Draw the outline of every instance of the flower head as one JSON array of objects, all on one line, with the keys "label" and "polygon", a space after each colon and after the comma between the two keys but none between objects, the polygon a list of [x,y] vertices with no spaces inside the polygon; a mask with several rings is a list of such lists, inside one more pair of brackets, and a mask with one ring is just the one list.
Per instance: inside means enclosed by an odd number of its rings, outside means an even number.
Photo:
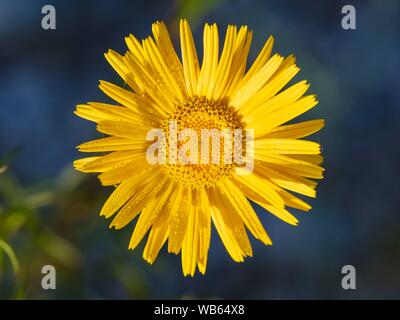
[{"label": "flower head", "polygon": [[99,154],[75,161],[75,168],[83,172],[98,173],[102,185],[116,187],[102,208],[101,214],[108,218],[114,216],[110,226],[119,230],[138,218],[128,247],[133,250],[149,232],[143,256],[146,261],[153,263],[166,241],[170,253],[181,254],[183,274],[194,275],[196,268],[205,273],[213,223],[227,251],[234,261],[241,262],[247,256],[252,256],[252,249],[247,232],[267,245],[273,244],[249,201],[256,203],[272,214],[292,225],[298,225],[298,220],[286,209],[290,207],[306,211],[312,207],[291,192],[315,198],[316,179],[321,179],[323,171],[319,143],[302,139],[320,130],[324,124],[323,119],[285,124],[318,104],[314,95],[305,95],[309,85],[304,80],[285,88],[299,71],[293,56],[284,58],[278,54],[272,55],[274,37],[270,36],[254,62],[247,69],[247,59],[253,33],[246,27],[228,26],[221,53],[218,26],[206,24],[204,28],[202,61],[200,65],[191,30],[186,20],[180,20],[181,60],[176,52],[164,22],[157,22],[152,25],[153,36],[139,41],[132,35],[125,38],[128,50],[123,56],[111,50],[104,56],[126,84],[125,88],[104,81],[100,81],[100,89],[115,101],[114,105],[95,102],[77,106],[75,113],[81,117],[97,123],[97,130],[109,136],[85,143],[78,147],[81,152],[94,152]]}]

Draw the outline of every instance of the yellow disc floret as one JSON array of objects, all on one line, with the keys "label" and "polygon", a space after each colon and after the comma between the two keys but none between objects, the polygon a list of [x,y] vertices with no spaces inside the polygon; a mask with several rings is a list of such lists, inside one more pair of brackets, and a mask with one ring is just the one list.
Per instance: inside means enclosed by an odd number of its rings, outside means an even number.
[{"label": "yellow disc floret", "polygon": [[[223,178],[231,175],[233,169],[235,165],[233,162],[229,163],[224,157],[227,151],[224,133],[232,137],[232,145],[233,143],[233,133],[235,129],[242,129],[242,124],[239,117],[234,109],[230,107],[223,101],[212,101],[205,98],[195,96],[187,99],[181,104],[177,106],[175,111],[172,116],[165,120],[161,126],[166,138],[166,163],[161,166],[166,175],[175,181],[195,188],[208,187],[212,186]],[[170,154],[173,152],[177,153],[180,147],[191,142],[197,149],[197,154],[194,161],[189,163],[179,163],[179,156],[176,162],[171,160]],[[171,136],[171,124],[176,126],[176,134],[179,136],[185,130],[190,129],[196,136],[197,141],[190,141],[190,136],[185,139],[177,139],[176,148],[174,146]],[[209,154],[204,157],[204,152],[203,147],[207,148]],[[190,157],[190,152],[194,152],[192,147],[186,156]],[[210,136],[205,136],[205,132],[209,132]],[[218,159],[215,161],[215,154]]]}]

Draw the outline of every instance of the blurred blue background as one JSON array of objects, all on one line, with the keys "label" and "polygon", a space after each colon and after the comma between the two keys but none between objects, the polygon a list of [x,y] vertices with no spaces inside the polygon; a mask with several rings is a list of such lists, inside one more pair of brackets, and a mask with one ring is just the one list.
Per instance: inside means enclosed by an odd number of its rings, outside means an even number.
[{"label": "blurred blue background", "polygon": [[[400,172],[400,150],[398,146],[400,111],[400,2],[395,0],[379,1],[264,1],[260,0],[114,1],[22,1],[0,0],[0,154],[4,166],[0,175],[0,237],[12,252],[7,255],[0,249],[0,298],[52,299],[67,298],[122,299],[161,298],[315,299],[332,298],[400,298],[400,228],[398,186],[395,182]],[[97,88],[98,80],[107,80],[121,85],[121,81],[102,56],[110,48],[120,52],[125,52],[124,36],[133,33],[140,39],[151,33],[151,22],[165,20],[176,40],[178,21],[180,17],[188,17],[200,49],[204,22],[217,22],[223,34],[227,24],[248,25],[254,32],[250,57],[252,61],[270,34],[276,37],[275,51],[285,55],[294,53],[302,70],[296,79],[307,79],[320,101],[319,106],[305,115],[306,119],[325,118],[327,125],[317,138],[324,147],[326,174],[318,189],[318,198],[310,201],[314,209],[308,213],[295,212],[301,225],[293,227],[258,209],[263,223],[275,243],[271,248],[254,241],[254,257],[239,265],[230,260],[214,230],[206,276],[183,278],[179,256],[168,255],[164,249],[152,267],[141,258],[143,245],[133,252],[126,249],[133,225],[121,231],[108,231],[108,222],[97,215],[111,189],[102,188],[96,178],[75,172],[71,167],[72,160],[80,157],[74,146],[99,136],[93,125],[73,115],[75,104],[91,101],[103,101],[107,99]],[[40,288],[41,266],[52,263],[57,269],[57,291],[45,291]],[[344,291],[341,286],[341,267],[347,264],[355,265],[357,272],[357,290]],[[41,7],[46,4],[53,4],[57,11],[57,30],[41,29]],[[357,14],[357,30],[343,30],[341,9],[344,4],[354,4]]]}]

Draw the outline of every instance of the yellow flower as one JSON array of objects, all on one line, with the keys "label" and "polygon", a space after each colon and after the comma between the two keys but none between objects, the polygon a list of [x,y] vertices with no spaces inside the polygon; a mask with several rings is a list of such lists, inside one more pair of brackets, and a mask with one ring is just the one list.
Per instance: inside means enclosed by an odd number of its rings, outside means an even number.
[{"label": "yellow flower", "polygon": [[[105,81],[100,82],[100,89],[115,101],[116,105],[94,102],[78,105],[75,113],[82,118],[96,122],[98,131],[110,136],[83,144],[78,147],[81,152],[95,152],[100,154],[75,161],[76,169],[88,173],[98,173],[102,185],[116,187],[102,208],[101,214],[108,218],[115,215],[110,227],[123,228],[138,216],[129,246],[133,250],[149,232],[143,256],[146,261],[153,264],[163,244],[168,241],[169,253],[181,254],[184,275],[194,275],[197,266],[201,273],[205,273],[210,242],[212,221],[227,251],[234,261],[242,262],[246,256],[253,256],[247,232],[267,245],[272,243],[251,205],[250,200],[289,224],[298,225],[298,220],[287,211],[287,207],[308,211],[312,207],[291,192],[315,198],[316,179],[321,179],[323,171],[319,143],[300,139],[319,131],[324,125],[323,119],[284,124],[316,106],[317,101],[314,95],[304,96],[309,86],[305,80],[284,88],[299,71],[293,56],[283,57],[277,54],[271,56],[274,38],[270,36],[252,66],[246,69],[252,34],[247,27],[228,26],[221,54],[217,24],[205,24],[203,40],[204,45],[202,62],[200,66],[191,30],[186,20],[180,20],[181,61],[175,50],[165,24],[159,21],[152,25],[153,36],[139,42],[132,34],[125,38],[128,50],[123,56],[111,50],[104,56],[128,86],[124,89]],[[228,149],[238,151],[243,158],[237,162],[224,158]],[[156,146],[154,156],[165,161],[153,162],[149,160],[149,150]],[[215,141],[215,132],[230,132],[244,131],[243,135],[217,135]],[[207,141],[196,136],[204,131],[212,132]],[[152,129],[160,129],[163,134],[149,139]],[[191,135],[182,139],[180,134],[191,128]],[[200,155],[193,147],[201,142]],[[185,162],[175,161],[186,157],[190,160]]]}]

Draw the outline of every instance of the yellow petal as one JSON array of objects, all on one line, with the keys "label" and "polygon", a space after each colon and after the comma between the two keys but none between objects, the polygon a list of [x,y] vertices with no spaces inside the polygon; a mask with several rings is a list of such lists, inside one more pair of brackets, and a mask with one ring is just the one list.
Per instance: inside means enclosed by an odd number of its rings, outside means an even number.
[{"label": "yellow petal", "polygon": [[[175,100],[159,73],[154,68],[150,62],[146,62],[144,65],[139,62],[132,53],[128,52],[124,55],[124,60],[127,66],[131,69],[133,74],[135,74],[135,79],[138,85],[141,89],[146,100],[150,101],[149,105],[161,115],[167,115],[174,111],[173,110],[175,105]],[[146,53],[145,49],[143,53]],[[150,57],[146,58],[150,60]]]},{"label": "yellow petal", "polygon": [[265,103],[280,91],[300,70],[297,66],[292,66],[272,76],[270,80],[265,84],[263,88],[247,100],[247,102],[239,106],[239,111],[241,114],[248,115],[254,108],[259,106]]},{"label": "yellow petal", "polygon": [[171,72],[154,41],[152,38],[148,37],[147,39],[143,41],[143,46],[146,52],[150,59],[152,65],[159,75],[161,79],[161,83],[159,83],[159,87],[161,86],[165,87],[167,93],[172,97],[174,97],[174,103],[181,102],[184,100],[184,94],[181,88]]},{"label": "yellow petal", "polygon": [[183,187],[179,185],[176,191],[176,196],[171,206],[171,214],[170,225],[169,230],[170,228],[168,243],[168,252],[178,254],[181,248],[184,237],[187,230],[188,222],[188,218],[191,205],[191,193],[189,188]]},{"label": "yellow petal", "polygon": [[84,167],[86,166],[86,165],[100,158],[101,157],[86,157],[74,161],[73,164],[74,168],[79,171],[86,173],[92,172]]},{"label": "yellow petal", "polygon": [[311,197],[315,197],[316,193],[314,189],[316,185],[316,183],[312,181],[299,177],[295,177],[275,169],[275,170],[264,164],[259,164],[255,167],[255,171],[262,176],[271,180],[275,184],[282,188],[302,194]]},{"label": "yellow petal", "polygon": [[206,96],[208,91],[214,86],[215,80],[214,80],[218,65],[219,51],[219,42],[218,29],[216,23],[210,26],[206,23],[204,28],[203,43],[204,52],[203,56],[203,60],[199,76],[197,88],[197,92],[199,96]]},{"label": "yellow petal", "polygon": [[129,249],[135,249],[152,225],[155,220],[162,211],[165,205],[171,194],[175,188],[174,184],[170,182],[166,182],[158,192],[153,199],[152,198],[142,211],[140,215],[131,238],[129,245]]},{"label": "yellow petal", "polygon": [[268,114],[267,121],[256,123],[252,123],[251,125],[255,130],[255,136],[260,137],[265,135],[273,129],[286,122],[293,119],[309,110],[318,104],[315,96],[309,95],[297,101],[292,104],[284,106],[275,110],[272,113]]},{"label": "yellow petal", "polygon": [[[119,103],[135,112],[147,114],[148,113],[159,116],[167,114],[165,110],[151,100],[135,93],[124,89],[112,84],[105,81],[100,81],[99,88],[106,94],[114,100]],[[165,100],[161,100],[162,103],[165,103]]]},{"label": "yellow petal", "polygon": [[292,157],[287,156],[271,152],[266,154],[256,153],[254,156],[256,164],[258,159],[266,163],[273,168],[278,168],[283,171],[290,174],[302,176],[310,178],[319,179],[323,178],[322,174],[324,170],[323,168],[317,165],[304,161],[296,159]]},{"label": "yellow petal", "polygon": [[[166,241],[169,235],[170,217],[171,219],[171,202],[168,202],[161,212],[158,215],[154,221],[143,253],[143,257],[148,263],[152,264],[156,258],[161,248]],[[170,199],[175,199],[176,195],[176,191],[175,189],[171,195],[170,194]]]},{"label": "yellow petal", "polygon": [[125,107],[117,106],[109,104],[100,103],[92,102],[87,103],[89,104],[81,105],[77,105],[76,109],[75,114],[83,118],[97,123],[103,120],[129,120],[133,122],[140,123],[144,125],[154,127],[160,123],[160,118],[148,112],[142,110],[138,112],[132,110]]},{"label": "yellow petal", "polygon": [[195,272],[197,264],[197,260],[199,247],[199,231],[198,210],[195,197],[190,196],[190,203],[188,215],[187,225],[187,229],[183,240],[181,257],[183,273],[185,276],[189,275],[193,276]]},{"label": "yellow petal", "polygon": [[297,218],[292,215],[289,211],[284,208],[279,208],[272,205],[266,202],[262,199],[255,197],[254,202],[269,212],[290,225],[297,226],[299,222]]},{"label": "yellow petal", "polygon": [[282,197],[285,201],[286,205],[289,207],[295,208],[304,211],[309,211],[312,207],[307,203],[301,199],[288,192],[285,190],[281,189],[279,192]]},{"label": "yellow petal", "polygon": [[84,152],[104,152],[122,150],[126,150],[139,149],[145,151],[146,146],[144,139],[135,139],[131,138],[131,139],[119,137],[106,137],[108,138],[103,138],[84,143],[78,146],[79,151]]},{"label": "yellow petal", "polygon": [[144,127],[140,127],[128,121],[119,120],[115,121],[111,120],[106,120],[98,123],[97,128],[98,131],[109,135],[113,135],[118,137],[133,138],[139,137],[143,137],[143,141],[145,140],[145,136],[149,128]]},{"label": "yellow petal", "polygon": [[[251,185],[247,185],[236,179],[233,179],[233,181],[241,190],[246,196],[248,198],[261,206],[265,209],[270,212],[276,216],[280,219],[292,225],[298,225],[298,220],[283,207],[285,206],[281,204],[275,205],[270,202],[270,197],[267,196],[270,190],[264,190],[259,188],[255,188]],[[279,196],[279,197],[283,203],[284,201],[280,195]]]},{"label": "yellow petal", "polygon": [[276,54],[253,76],[241,87],[235,92],[229,104],[237,109],[257,93],[264,85],[275,72],[283,61],[283,57],[277,54]]},{"label": "yellow petal", "polygon": [[248,175],[234,175],[233,179],[237,185],[245,186],[250,189],[268,202],[277,207],[284,207],[284,202],[277,192],[276,192],[274,187],[272,183],[256,174],[254,173]]},{"label": "yellow petal", "polygon": [[209,201],[207,193],[204,188],[198,190],[194,189],[194,204],[197,208],[198,228],[199,239],[198,260],[197,262],[199,270],[203,275],[206,270],[207,260],[210,243],[211,233],[211,218],[210,214]]},{"label": "yellow petal", "polygon": [[252,249],[242,221],[235,212],[230,211],[229,209],[222,205],[221,199],[217,188],[209,188],[211,216],[213,222],[224,245],[233,260],[237,262],[243,262],[245,256],[252,256]]},{"label": "yellow petal", "polygon": [[140,155],[140,156],[144,155],[142,151],[132,150],[122,151],[116,151],[111,153],[104,156],[87,158],[83,161],[79,160],[77,164],[80,170],[84,172],[104,172],[123,165],[131,161]]},{"label": "yellow petal", "polygon": [[282,71],[284,71],[289,68],[293,66],[295,66],[296,60],[295,56],[294,55],[290,55],[285,58],[275,74],[273,75],[271,79],[273,79],[277,77]]},{"label": "yellow petal", "polygon": [[323,163],[324,157],[321,155],[291,155],[288,157],[295,159],[303,161],[313,163],[311,164],[319,165]]},{"label": "yellow petal", "polygon": [[273,36],[270,36],[267,40],[264,46],[254,62],[248,71],[243,78],[242,78],[237,87],[241,87],[243,85],[248,82],[248,80],[260,70],[266,63],[269,59],[270,59],[274,42],[275,41]]},{"label": "yellow petal", "polygon": [[197,55],[195,45],[190,27],[188,23],[184,18],[180,22],[180,37],[182,57],[183,63],[183,67],[187,91],[189,95],[193,95],[197,94],[197,85],[198,77],[200,69]]},{"label": "yellow petal", "polygon": [[[252,31],[247,31],[247,28],[242,27],[239,32],[238,39],[236,42],[235,55],[233,59],[232,66],[229,78],[231,79],[228,87],[227,85],[227,91],[223,94],[228,98],[232,96],[233,92],[237,91],[238,87],[241,87],[240,82],[243,78],[244,74],[246,70],[247,63],[247,59],[252,39]],[[242,33],[243,31],[243,37]]]},{"label": "yellow petal", "polygon": [[183,73],[183,68],[181,63],[172,43],[169,33],[166,26],[163,22],[157,22],[152,25],[152,29],[154,37],[161,54],[165,60],[169,69],[180,88],[182,92],[186,95],[186,90],[185,81]]},{"label": "yellow petal", "polygon": [[152,227],[145,247],[143,253],[143,257],[149,264],[153,264],[159,252],[166,241],[168,237],[169,231],[168,219],[167,212],[162,212],[155,220]]},{"label": "yellow petal", "polygon": [[115,227],[116,229],[120,229],[124,227],[133,220],[146,205],[157,193],[162,187],[166,180],[166,179],[161,177],[161,174],[157,174],[159,175],[152,176],[146,180],[147,183],[143,182],[142,185],[132,197],[121,209],[117,214],[110,225],[110,228]]},{"label": "yellow petal", "polygon": [[107,218],[111,216],[127,202],[134,194],[141,185],[143,181],[152,178],[159,171],[155,169],[151,171],[146,171],[142,173],[132,177],[122,182],[114,191],[107,200],[102,209],[100,215],[104,215]]},{"label": "yellow petal", "polygon": [[271,152],[282,154],[320,154],[320,146],[318,143],[310,141],[294,139],[278,138],[265,138],[263,139],[256,139],[254,142],[254,149],[255,153],[262,154],[267,154]]},{"label": "yellow petal", "polygon": [[119,166],[108,170],[100,174],[98,177],[104,186],[110,186],[118,184],[127,179],[134,176],[139,174],[154,167],[151,166],[146,160],[145,155],[140,155],[142,156],[135,157],[130,161],[125,164]]},{"label": "yellow petal", "polygon": [[235,26],[230,25],[227,29],[226,36],[221,56],[215,75],[212,80],[210,85],[208,87],[207,98],[210,99],[218,100],[221,98],[222,94],[226,88],[228,80],[229,73],[234,55],[234,48],[237,34]]},{"label": "yellow petal", "polygon": [[144,66],[147,62],[145,57],[145,53],[143,48],[140,42],[134,35],[131,34],[127,37],[125,37],[125,41],[130,52],[135,59],[139,63]]},{"label": "yellow petal", "polygon": [[[268,97],[263,97],[267,100],[260,101],[258,95],[260,94],[255,95],[248,103],[241,107],[240,111],[244,116],[248,127],[256,127],[258,122],[261,124],[261,119],[267,119],[268,115],[285,106],[292,104],[302,97],[304,93],[308,90],[309,86],[306,81],[300,81],[272,98]],[[262,95],[272,87],[272,83],[271,85],[267,85],[260,91]]]},{"label": "yellow petal", "polygon": [[119,75],[135,92],[139,92],[141,91],[135,80],[135,78],[131,71],[126,65],[123,59],[123,56],[112,50],[109,50],[105,55],[105,57],[112,67],[116,70]]},{"label": "yellow petal", "polygon": [[272,242],[261,223],[254,210],[244,195],[240,190],[234,183],[227,179],[223,182],[219,183],[219,189],[221,193],[225,198],[224,200],[227,207],[230,207],[230,210],[236,212],[241,218],[247,227],[256,239],[258,239],[264,243],[271,246]]},{"label": "yellow petal", "polygon": [[297,139],[305,137],[317,132],[324,127],[324,120],[320,119],[311,120],[298,123],[280,126],[274,129],[268,133],[267,138],[288,138]]}]

